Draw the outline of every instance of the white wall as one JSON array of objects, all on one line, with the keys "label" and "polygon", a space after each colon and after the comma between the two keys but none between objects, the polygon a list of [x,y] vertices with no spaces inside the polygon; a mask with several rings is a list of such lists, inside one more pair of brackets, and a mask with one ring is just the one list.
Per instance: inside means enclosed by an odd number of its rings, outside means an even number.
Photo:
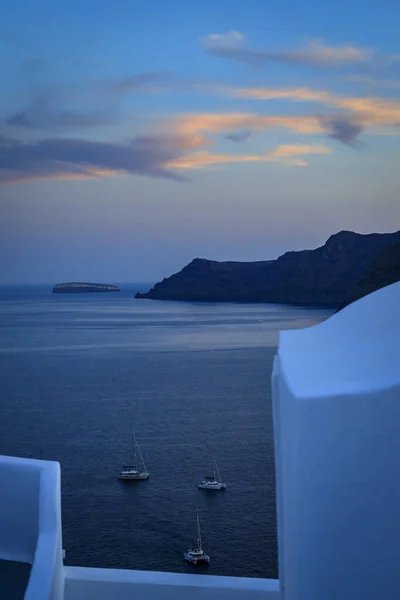
[{"label": "white wall", "polygon": [[25,600],[63,600],[64,574],[62,560],[61,513],[60,498],[60,470],[59,463],[11,457],[0,456],[0,559],[30,563],[32,567],[29,581],[25,596]]},{"label": "white wall", "polygon": [[40,477],[40,466],[34,461],[28,463],[20,459],[0,456],[0,559],[7,560],[14,560],[32,564],[36,547],[38,535],[38,524]]},{"label": "white wall", "polygon": [[273,405],[278,475],[277,480],[280,577],[284,599],[289,600],[338,600],[400,598],[399,555],[400,523],[400,282],[378,291],[350,306],[319,325],[308,329],[282,333],[273,376]]},{"label": "white wall", "polygon": [[279,581],[275,580],[226,577],[127,570],[66,567],[65,600],[133,600],[194,600],[279,600]]}]

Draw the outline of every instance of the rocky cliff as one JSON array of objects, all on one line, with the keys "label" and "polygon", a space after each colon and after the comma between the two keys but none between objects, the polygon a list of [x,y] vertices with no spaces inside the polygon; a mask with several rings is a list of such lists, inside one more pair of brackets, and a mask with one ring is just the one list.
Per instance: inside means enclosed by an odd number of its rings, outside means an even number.
[{"label": "rocky cliff", "polygon": [[339,310],[364,296],[390,284],[400,281],[400,242],[384,250],[376,259],[365,273],[360,279],[352,290],[345,303],[341,306]]},{"label": "rocky cliff", "polygon": [[257,302],[276,303],[337,308],[345,302],[356,282],[360,280],[376,258],[386,249],[400,242],[400,232],[385,234],[373,234],[363,235],[348,231],[342,231],[330,237],[325,244],[317,249],[287,252],[276,260],[246,263],[238,262],[220,262],[197,258],[177,273],[157,284],[145,294],[137,293],[136,298],[217,302]]},{"label": "rocky cliff", "polygon": [[100,292],[115,292],[120,290],[117,286],[113,285],[92,283],[72,282],[66,283],[60,283],[55,285],[53,289],[53,293],[77,293]]}]

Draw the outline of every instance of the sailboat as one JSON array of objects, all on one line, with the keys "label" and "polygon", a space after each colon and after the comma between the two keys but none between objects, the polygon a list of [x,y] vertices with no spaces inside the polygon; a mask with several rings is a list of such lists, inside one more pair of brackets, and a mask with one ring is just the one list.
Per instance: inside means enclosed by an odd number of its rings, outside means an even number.
[{"label": "sailboat", "polygon": [[197,541],[192,548],[188,549],[184,554],[184,558],[189,562],[196,565],[200,563],[210,563],[210,557],[203,551],[202,546],[199,515],[198,506],[197,507]]},{"label": "sailboat", "polygon": [[226,484],[222,483],[221,477],[215,458],[213,451],[212,455],[213,475],[206,475],[203,480],[198,486],[199,489],[214,490],[226,490]]},{"label": "sailboat", "polygon": [[[133,428],[132,431],[133,457],[133,462],[131,465],[123,466],[121,471],[118,476],[118,479],[123,480],[144,480],[149,479],[150,475],[146,469],[143,458],[138,445],[135,436]],[[138,455],[142,469],[140,469],[138,465],[137,457]]]}]

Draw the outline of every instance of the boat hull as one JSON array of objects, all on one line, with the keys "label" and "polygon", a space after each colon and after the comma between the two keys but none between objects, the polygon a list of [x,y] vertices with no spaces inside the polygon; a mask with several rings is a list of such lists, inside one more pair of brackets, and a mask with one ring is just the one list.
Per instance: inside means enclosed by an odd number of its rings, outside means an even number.
[{"label": "boat hull", "polygon": [[126,474],[120,473],[117,478],[120,480],[131,481],[148,480],[150,476],[149,473],[141,473],[136,475],[132,474]]},{"label": "boat hull", "polygon": [[201,564],[207,564],[210,562],[210,558],[208,555],[204,554],[203,556],[199,557],[193,557],[189,552],[185,552],[184,555],[185,560],[186,560],[192,564],[196,565]]},{"label": "boat hull", "polygon": [[219,483],[217,484],[213,484],[201,483],[198,485],[198,489],[210,490],[221,491],[226,489],[226,484]]}]

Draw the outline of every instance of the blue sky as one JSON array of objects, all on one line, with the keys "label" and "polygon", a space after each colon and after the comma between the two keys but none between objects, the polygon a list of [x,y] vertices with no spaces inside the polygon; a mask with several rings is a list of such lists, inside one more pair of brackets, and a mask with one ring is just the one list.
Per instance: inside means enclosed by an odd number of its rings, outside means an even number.
[{"label": "blue sky", "polygon": [[320,2],[213,1],[198,3],[175,1],[58,2],[43,0],[33,3],[18,1],[3,7],[0,29],[0,71],[3,89],[0,98],[0,253],[8,258],[0,264],[0,283],[53,282],[65,280],[128,281],[155,281],[172,273],[197,256],[225,260],[256,260],[272,258],[287,250],[316,247],[338,230],[391,231],[400,228],[399,174],[400,62],[398,31],[400,8],[395,2],[366,3],[340,1],[328,6]]}]

